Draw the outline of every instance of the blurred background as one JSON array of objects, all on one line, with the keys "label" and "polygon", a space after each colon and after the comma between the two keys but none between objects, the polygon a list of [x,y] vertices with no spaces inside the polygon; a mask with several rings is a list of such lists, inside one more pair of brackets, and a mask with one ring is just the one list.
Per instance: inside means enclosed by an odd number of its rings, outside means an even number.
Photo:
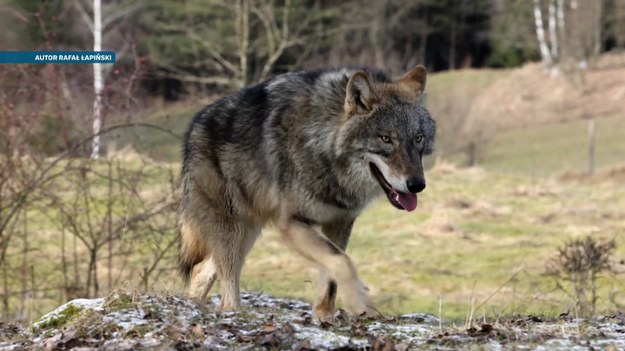
[{"label": "blurred background", "polygon": [[[0,314],[4,320],[32,321],[59,304],[73,298],[103,296],[116,289],[173,293],[185,292],[175,273],[176,246],[175,217],[182,135],[194,113],[215,99],[283,72],[332,66],[368,66],[383,69],[396,76],[421,63],[429,69],[426,104],[439,126],[436,152],[428,161],[428,186],[415,213],[402,213],[380,200],[358,219],[349,249],[381,312],[425,312],[460,321],[469,315],[487,318],[514,314],[590,315],[623,309],[625,304],[625,186],[625,0],[381,0],[377,1],[275,0],[0,0],[0,50],[112,50],[118,54],[115,65],[0,65]],[[252,252],[243,273],[243,289],[309,299],[314,297],[316,270],[287,249],[273,231],[267,230]]]}]

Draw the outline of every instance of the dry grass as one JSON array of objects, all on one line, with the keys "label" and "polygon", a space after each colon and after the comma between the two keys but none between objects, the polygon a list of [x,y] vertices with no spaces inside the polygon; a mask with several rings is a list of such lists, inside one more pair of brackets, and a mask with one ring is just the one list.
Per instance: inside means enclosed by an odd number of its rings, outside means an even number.
[{"label": "dry grass", "polygon": [[483,91],[473,104],[469,118],[471,124],[493,124],[496,130],[503,130],[519,128],[531,128],[537,125],[578,120],[590,117],[605,117],[616,116],[622,113],[622,102],[625,97],[625,55],[604,55],[599,60],[596,68],[578,73],[562,73],[556,76],[551,75],[541,64],[533,63],[527,64],[521,69],[512,70],[510,74],[500,79]]}]

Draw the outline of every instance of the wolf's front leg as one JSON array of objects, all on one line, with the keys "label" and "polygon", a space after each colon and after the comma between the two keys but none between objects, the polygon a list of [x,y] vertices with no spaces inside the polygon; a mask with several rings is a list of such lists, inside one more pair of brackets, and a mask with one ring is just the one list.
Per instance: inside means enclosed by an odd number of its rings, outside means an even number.
[{"label": "wolf's front leg", "polygon": [[[321,321],[331,322],[334,318],[335,312],[335,301],[338,287],[336,281],[330,278],[327,269],[320,267],[319,271],[318,288],[318,292],[313,309],[314,317]],[[345,217],[325,224],[321,227],[323,234],[342,250],[346,249],[355,218]]]},{"label": "wolf's front leg", "polygon": [[335,311],[335,302],[337,291],[337,283],[328,276],[328,272],[326,268],[320,266],[319,270],[318,287],[317,296],[313,308],[313,318],[320,321],[327,322],[333,322]]},{"label": "wolf's front leg", "polygon": [[370,303],[365,285],[360,280],[358,276],[357,271],[350,257],[340,248],[330,240],[312,228],[307,224],[295,219],[291,219],[280,226],[280,230],[288,245],[299,253],[304,257],[322,267],[328,271],[331,278],[341,287],[340,292],[346,306],[347,311],[354,316],[359,316],[367,312]]}]

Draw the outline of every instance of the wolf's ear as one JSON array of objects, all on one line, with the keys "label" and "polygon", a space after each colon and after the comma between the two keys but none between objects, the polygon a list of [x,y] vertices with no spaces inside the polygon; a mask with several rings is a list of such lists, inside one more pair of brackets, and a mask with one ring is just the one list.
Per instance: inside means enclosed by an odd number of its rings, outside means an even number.
[{"label": "wolf's ear", "polygon": [[418,65],[411,70],[404,74],[397,82],[404,84],[411,90],[416,92],[420,94],[424,91],[426,83],[427,71],[425,67],[421,65]]},{"label": "wolf's ear", "polygon": [[368,74],[361,70],[360,70],[353,74],[348,83],[346,89],[346,96],[344,106],[346,114],[350,116],[357,113],[367,113],[373,110],[374,105],[379,101],[377,96],[371,85]]}]

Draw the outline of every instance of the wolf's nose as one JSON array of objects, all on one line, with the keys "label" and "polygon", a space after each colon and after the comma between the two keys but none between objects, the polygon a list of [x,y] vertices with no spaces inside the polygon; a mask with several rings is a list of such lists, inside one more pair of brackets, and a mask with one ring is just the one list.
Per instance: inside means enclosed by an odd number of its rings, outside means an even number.
[{"label": "wolf's nose", "polygon": [[406,182],[406,183],[408,190],[412,193],[418,193],[422,191],[426,188],[425,179],[421,177],[416,176],[414,177],[410,177]]}]

